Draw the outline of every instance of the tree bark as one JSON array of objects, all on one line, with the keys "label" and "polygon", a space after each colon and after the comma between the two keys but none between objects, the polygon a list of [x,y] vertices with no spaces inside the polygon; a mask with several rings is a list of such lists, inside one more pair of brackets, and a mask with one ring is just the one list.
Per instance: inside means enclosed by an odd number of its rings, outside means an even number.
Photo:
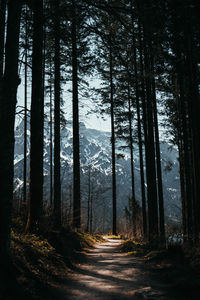
[{"label": "tree bark", "polygon": [[90,206],[91,190],[91,168],[89,165],[88,174],[88,201],[87,205],[88,203],[87,212],[87,225],[86,232],[89,232],[89,228],[90,216]]},{"label": "tree bark", "polygon": [[160,242],[162,246],[165,246],[166,241],[165,238],[165,225],[164,206],[163,192],[162,175],[161,163],[160,150],[160,146],[159,131],[158,127],[157,106],[156,94],[155,85],[155,81],[154,77],[153,62],[152,64],[152,84],[153,112],[154,130],[155,138],[156,158],[157,181],[158,192],[159,214],[159,224]]},{"label": "tree bark", "polygon": [[129,123],[129,137],[130,151],[131,169],[131,181],[132,195],[131,200],[132,198],[132,217],[133,229],[133,233],[134,239],[136,236],[136,220],[137,216],[136,211],[136,206],[135,187],[135,180],[134,163],[133,144],[133,134],[132,115],[131,104],[130,87],[128,82],[128,111],[129,115],[128,119]]},{"label": "tree bark", "polygon": [[6,0],[1,0],[0,3],[0,81],[3,75],[4,57],[4,52],[5,34],[5,27],[6,9]]},{"label": "tree bark", "polygon": [[188,110],[189,114],[189,118],[191,129],[191,143],[192,159],[193,163],[192,165],[193,187],[193,194],[194,198],[193,207],[194,229],[194,239],[196,244],[199,244],[200,240],[200,222],[198,213],[200,210],[200,160],[199,156],[200,142],[200,126],[199,122],[200,108],[200,102],[199,83],[198,78],[199,74],[198,67],[198,55],[199,51],[198,46],[195,45],[194,39],[195,39],[193,30],[194,24],[193,16],[196,8],[199,8],[199,4],[196,3],[193,8],[187,1],[184,1],[185,9],[185,24],[184,32],[185,30],[186,50],[186,78],[188,86],[187,95]]},{"label": "tree bark", "polygon": [[55,69],[54,90],[55,94],[54,107],[54,226],[58,229],[61,225],[61,192],[60,169],[60,16],[59,18],[60,12],[60,1],[55,0],[55,15],[54,28],[55,50],[54,59]]},{"label": "tree bark", "polygon": [[72,0],[72,60],[73,84],[72,82],[73,88],[73,227],[77,229],[81,227],[81,209],[80,196],[81,198],[80,191],[80,152],[79,129],[79,115],[78,92],[78,72],[77,49],[77,38],[76,9],[75,0]]},{"label": "tree bark", "polygon": [[181,195],[182,213],[182,228],[183,238],[183,242],[186,243],[187,237],[187,226],[186,221],[187,223],[186,212],[186,200],[185,183],[185,179],[183,161],[183,150],[182,141],[180,140],[178,141],[179,159],[179,167],[180,179]]},{"label": "tree bark", "polygon": [[[158,242],[158,215],[157,192],[156,178],[155,157],[155,147],[153,125],[153,102],[152,95],[150,78],[149,78],[151,70],[150,69],[150,57],[149,50],[150,52],[149,46],[145,43],[144,49],[145,65],[145,75],[146,93],[147,97],[146,100],[147,122],[147,138],[146,145],[147,149],[146,166],[147,182],[148,204],[148,210],[149,232],[149,242],[153,244]],[[146,40],[146,35],[145,38]]]},{"label": "tree bark", "polygon": [[50,80],[49,78],[50,86],[50,146],[49,144],[50,150],[50,207],[52,210],[53,204],[53,118],[52,113],[53,115],[52,102],[52,74],[51,61],[50,63]]},{"label": "tree bark", "polygon": [[177,32],[177,27],[180,21],[178,17],[179,7],[175,6],[172,12],[172,31],[173,35],[172,44],[172,48],[176,58],[174,66],[177,76],[177,81],[179,89],[179,95],[177,103],[178,117],[180,121],[180,125],[181,131],[179,135],[181,146],[181,158],[180,167],[182,172],[182,181],[184,178],[184,205],[185,211],[184,215],[185,219],[185,234],[184,241],[192,245],[193,235],[193,192],[192,186],[191,159],[191,155],[190,151],[191,145],[190,141],[191,139],[191,130],[188,126],[188,120],[189,122],[188,113],[188,104],[187,97],[191,97],[186,93],[188,85],[187,82],[190,80],[184,66],[188,65],[185,60],[186,55],[185,54],[186,43],[183,39],[183,28],[180,30],[179,26]]},{"label": "tree bark", "polygon": [[31,112],[31,126],[30,149],[30,182],[29,205],[29,211],[27,225],[26,230],[31,231],[35,231],[39,230],[41,218],[43,214],[43,127],[44,117],[43,113],[44,109],[43,94],[43,0],[35,0],[33,3],[33,39],[32,62],[32,89]]},{"label": "tree bark", "polygon": [[[24,183],[23,190],[23,199],[24,203],[27,202],[27,91],[28,85],[27,87],[28,81],[28,57],[28,30],[27,21],[26,19],[25,30],[25,60],[24,79],[24,166],[23,179]],[[26,16],[27,14],[27,7],[26,9]]]},{"label": "tree bark", "polygon": [[182,136],[183,140],[183,158],[184,162],[185,182],[185,186],[186,196],[185,201],[186,213],[187,219],[186,217],[187,239],[188,243],[191,244],[193,243],[193,232],[194,230],[193,225],[194,227],[193,220],[193,200],[192,185],[191,160],[189,145],[190,135],[188,131],[186,112],[186,100],[184,94],[184,87],[185,85],[183,81],[182,74],[181,70],[179,69],[179,76],[180,98],[180,107],[181,123],[183,132]]},{"label": "tree bark", "polygon": [[[93,232],[93,192],[91,192],[90,204],[90,234],[94,233]],[[91,186],[91,191],[93,190]]]},{"label": "tree bark", "polygon": [[18,65],[19,43],[20,22],[21,12],[21,1],[10,0],[8,3],[8,14],[7,31],[5,51],[5,69],[3,78],[0,79],[0,153],[0,183],[1,181],[0,190],[0,268],[2,272],[7,265],[9,260],[11,214],[13,195],[13,179],[14,167],[13,163],[14,157],[14,126],[15,120],[16,98],[18,85],[20,84],[20,80],[18,76]]},{"label": "tree bark", "polygon": [[112,156],[112,196],[113,212],[112,227],[112,231],[113,235],[117,235],[117,220],[116,197],[116,172],[115,145],[115,135],[114,116],[114,99],[113,80],[113,61],[112,46],[111,37],[110,40],[110,46],[109,53],[110,67],[109,65],[110,71],[109,69],[110,75],[110,102],[111,122],[111,136]]},{"label": "tree bark", "polygon": [[[141,121],[140,105],[139,90],[138,76],[137,57],[135,34],[134,37],[134,45],[135,43],[134,52],[134,60],[135,80],[136,101],[137,118],[138,132],[139,149],[140,163],[140,174],[141,186],[142,206],[143,227],[143,234],[145,240],[147,236],[147,224],[146,205],[145,186],[144,171],[143,150],[142,134]],[[140,23],[139,25],[138,23],[139,33],[139,41],[140,47],[139,45],[140,51],[140,63],[141,71],[140,69],[142,79],[140,80],[144,81],[142,54],[141,33]],[[146,129],[146,115],[144,111],[145,117],[144,115],[143,121],[145,122],[144,126]],[[142,90],[141,92],[141,96],[145,99],[145,94]],[[142,83],[142,87],[144,91],[144,83]]]}]

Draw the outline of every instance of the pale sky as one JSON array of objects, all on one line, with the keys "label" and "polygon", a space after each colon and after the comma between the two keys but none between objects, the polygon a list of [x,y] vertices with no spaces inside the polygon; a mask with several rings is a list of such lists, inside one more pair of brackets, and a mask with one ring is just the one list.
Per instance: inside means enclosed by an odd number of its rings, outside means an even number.
[{"label": "pale sky", "polygon": [[[90,108],[94,109],[94,104],[89,100],[84,100],[80,99],[80,104],[79,111],[80,121],[85,123],[86,127],[95,129],[103,131],[111,131],[110,124],[110,118],[106,117],[106,120],[104,120],[99,116],[98,118],[95,113],[94,113],[87,115],[87,111],[91,109]],[[67,92],[67,88],[65,88],[63,93],[64,105],[63,109],[66,115],[66,119],[69,120],[73,119],[72,118],[72,96],[70,92]],[[24,84],[23,79],[22,77],[22,81],[18,89],[17,101],[17,106],[24,106]],[[31,90],[29,86],[28,91],[28,108],[30,108]],[[48,102],[48,96],[49,98],[48,94],[45,98],[45,102]],[[21,107],[18,107],[17,111],[21,111]],[[19,122],[19,118],[17,118],[17,123]],[[45,110],[48,111],[48,108]],[[94,82],[93,85],[94,87]]]}]

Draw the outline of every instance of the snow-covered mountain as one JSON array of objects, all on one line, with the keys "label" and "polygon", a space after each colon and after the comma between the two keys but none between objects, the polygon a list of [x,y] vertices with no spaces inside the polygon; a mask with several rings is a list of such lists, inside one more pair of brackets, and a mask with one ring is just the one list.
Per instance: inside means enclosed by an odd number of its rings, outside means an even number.
[{"label": "snow-covered mountain", "polygon": [[[111,154],[110,133],[88,128],[87,129],[84,123],[80,123],[80,146],[81,168],[81,177],[82,207],[83,213],[86,208],[86,204],[88,195],[89,177],[90,173],[90,182],[93,198],[99,215],[106,214],[105,219],[109,221],[111,218],[112,196],[111,183],[112,185],[111,168]],[[179,177],[177,155],[176,149],[169,150],[169,145],[165,142],[161,142],[161,153],[163,173],[163,184],[165,207],[166,215],[173,218],[180,214],[180,198]],[[62,195],[64,203],[70,202],[71,197],[72,175],[73,164],[72,155],[72,125],[69,121],[61,131],[61,167]],[[125,207],[128,203],[128,199],[131,193],[130,158],[128,148],[124,153],[124,157],[117,160],[116,171],[117,169],[117,199],[118,215],[123,216]],[[23,186],[23,160],[24,124],[23,120],[16,129],[15,138],[15,192],[19,194]],[[49,194],[50,153],[48,121],[45,125],[44,142],[44,197],[48,202]],[[135,180],[136,196],[139,201],[141,200],[139,160],[137,146],[134,154],[135,166]],[[30,132],[28,127],[27,134],[27,144],[29,149],[29,145]],[[27,155],[29,164],[29,151],[28,149]],[[170,171],[166,172],[165,169],[169,169],[170,164]]]}]

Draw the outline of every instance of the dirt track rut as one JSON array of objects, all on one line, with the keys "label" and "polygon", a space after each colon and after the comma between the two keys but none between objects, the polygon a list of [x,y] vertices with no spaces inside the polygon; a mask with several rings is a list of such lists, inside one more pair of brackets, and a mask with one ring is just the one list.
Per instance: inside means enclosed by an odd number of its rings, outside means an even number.
[{"label": "dirt track rut", "polygon": [[67,289],[67,294],[70,300],[93,300],[100,299],[104,300],[152,299],[166,300],[174,298],[167,296],[165,289],[165,287],[151,279],[149,272],[144,270],[144,263],[142,259],[125,254],[120,251],[121,240],[115,239],[106,239],[104,243],[97,244],[94,249],[87,251],[87,258],[85,263],[77,266],[70,279]]}]

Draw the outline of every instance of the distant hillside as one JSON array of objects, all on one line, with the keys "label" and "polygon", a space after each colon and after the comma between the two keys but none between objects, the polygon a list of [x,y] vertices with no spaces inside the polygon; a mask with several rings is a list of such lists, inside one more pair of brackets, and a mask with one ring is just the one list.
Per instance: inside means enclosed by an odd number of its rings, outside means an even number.
[{"label": "distant hillside", "polygon": [[[82,214],[86,214],[86,204],[88,193],[88,180],[89,168],[91,175],[91,183],[92,193],[94,200],[94,211],[98,209],[98,217],[94,214],[94,227],[97,228],[104,222],[105,226],[109,226],[111,219],[112,198],[111,187],[112,180],[111,173],[111,156],[110,133],[92,129],[87,129],[83,122],[80,125],[80,145],[81,167]],[[168,217],[175,219],[180,216],[180,196],[179,177],[177,155],[176,149],[169,150],[169,145],[165,142],[161,142],[161,154],[163,173],[163,184],[165,207],[165,212]],[[72,173],[73,169],[72,150],[72,129],[71,122],[68,122],[66,126],[61,131],[61,168],[62,190],[62,198],[64,204],[69,207],[72,199]],[[124,215],[124,209],[128,202],[128,198],[131,194],[130,159],[128,149],[124,153],[124,159],[120,158],[117,162],[117,200],[118,216],[121,217]],[[19,194],[23,186],[23,135],[24,125],[23,120],[16,129],[15,138],[15,192]],[[47,202],[49,198],[49,184],[50,162],[50,150],[48,124],[47,121],[45,125],[44,144],[44,197]],[[135,166],[135,178],[136,196],[139,201],[141,200],[140,184],[139,161],[137,147],[134,154]],[[28,149],[29,145],[30,132],[29,128],[27,132],[28,138]],[[164,171],[169,164],[171,171]],[[27,154],[29,164],[29,150]],[[105,212],[105,217],[102,216]]]}]

